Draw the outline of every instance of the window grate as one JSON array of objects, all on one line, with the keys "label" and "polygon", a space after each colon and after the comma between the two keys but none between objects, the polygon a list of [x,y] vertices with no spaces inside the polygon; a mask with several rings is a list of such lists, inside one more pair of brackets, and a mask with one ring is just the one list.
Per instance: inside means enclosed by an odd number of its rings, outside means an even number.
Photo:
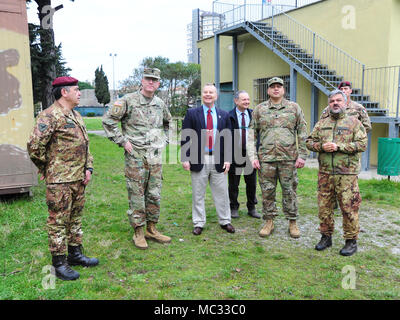
[{"label": "window grate", "polygon": [[[267,77],[269,78],[264,78],[254,79],[253,82],[253,102],[254,106],[255,106],[269,99],[269,97],[267,93],[267,82],[273,77]],[[283,76],[277,76],[282,79],[283,79],[284,82],[285,96],[286,99],[289,99],[290,95],[290,75],[287,75]]]}]

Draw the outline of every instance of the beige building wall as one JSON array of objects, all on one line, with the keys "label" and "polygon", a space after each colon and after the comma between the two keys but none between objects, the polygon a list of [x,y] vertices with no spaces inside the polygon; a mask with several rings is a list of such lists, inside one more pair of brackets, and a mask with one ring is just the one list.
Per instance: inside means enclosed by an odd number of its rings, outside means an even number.
[{"label": "beige building wall", "polygon": [[391,10],[390,9],[391,15],[391,24],[389,36],[389,52],[388,65],[392,66],[393,65],[400,65],[400,42],[399,37],[400,39],[400,0],[393,0]]},{"label": "beige building wall", "polygon": [[289,15],[307,27],[360,61],[369,67],[378,67],[388,65],[389,59],[389,40],[388,36],[394,23],[391,22],[397,14],[391,12],[391,8],[398,7],[398,0],[326,0],[315,4],[288,12]]}]

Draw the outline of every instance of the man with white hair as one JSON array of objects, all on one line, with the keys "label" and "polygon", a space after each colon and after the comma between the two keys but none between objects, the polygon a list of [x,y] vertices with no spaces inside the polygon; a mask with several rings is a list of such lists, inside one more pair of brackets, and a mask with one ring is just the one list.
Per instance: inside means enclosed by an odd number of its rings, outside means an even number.
[{"label": "man with white hair", "polygon": [[238,201],[239,187],[241,176],[243,175],[246,186],[246,192],[248,215],[254,218],[260,219],[261,215],[256,210],[257,199],[256,196],[257,171],[253,168],[247,153],[246,147],[249,125],[252,118],[252,109],[249,108],[250,104],[250,98],[248,93],[242,90],[235,93],[234,99],[235,107],[229,112],[232,128],[232,149],[233,161],[228,174],[229,190],[229,194],[231,213],[231,218],[239,218],[239,208],[240,204]]},{"label": "man with white hair", "polygon": [[217,213],[219,225],[229,233],[235,233],[235,229],[231,223],[231,214],[229,204],[227,174],[230,168],[231,160],[231,125],[228,113],[223,110],[216,107],[215,103],[218,97],[217,89],[213,84],[209,83],[204,85],[202,92],[202,106],[188,110],[182,123],[181,146],[181,159],[183,168],[191,173],[192,189],[192,218],[194,226],[193,234],[199,236],[202,232],[206,223],[205,199],[206,189],[209,182],[211,190]]},{"label": "man with white hair", "polygon": [[321,239],[314,249],[320,251],[332,246],[332,236],[334,229],[334,199],[337,198],[343,215],[343,226],[345,242],[345,246],[339,251],[342,256],[350,256],[357,251],[357,242],[359,231],[359,223],[358,216],[361,199],[358,183],[358,174],[360,170],[360,155],[366,148],[368,140],[365,127],[356,117],[350,116],[345,112],[347,97],[341,90],[333,90],[329,96],[329,116],[318,121],[310,135],[306,140],[307,149],[318,153],[319,168],[318,179],[318,199]]}]

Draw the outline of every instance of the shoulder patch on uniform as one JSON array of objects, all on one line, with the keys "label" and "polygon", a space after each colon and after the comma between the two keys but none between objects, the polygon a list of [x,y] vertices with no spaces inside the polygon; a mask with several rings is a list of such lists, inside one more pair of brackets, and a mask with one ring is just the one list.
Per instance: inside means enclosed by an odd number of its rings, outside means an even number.
[{"label": "shoulder patch on uniform", "polygon": [[111,110],[111,114],[114,116],[122,116],[125,111],[125,109],[123,103],[120,101],[116,101],[113,106]]},{"label": "shoulder patch on uniform", "polygon": [[39,123],[38,127],[40,132],[44,132],[47,128],[49,126],[43,123]]}]

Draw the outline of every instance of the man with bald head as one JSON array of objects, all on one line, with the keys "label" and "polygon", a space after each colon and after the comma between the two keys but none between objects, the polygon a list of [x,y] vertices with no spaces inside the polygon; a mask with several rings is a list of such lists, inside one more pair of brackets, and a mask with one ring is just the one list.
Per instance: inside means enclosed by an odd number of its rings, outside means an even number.
[{"label": "man with bald head", "polygon": [[231,134],[230,130],[231,126],[228,113],[216,107],[215,103],[218,97],[217,88],[212,84],[206,84],[202,90],[202,106],[188,110],[183,121],[181,139],[181,157],[182,165],[184,169],[191,172],[192,188],[192,218],[194,226],[193,235],[200,235],[204,228],[206,222],[205,201],[205,196],[207,184],[209,183],[215,205],[220,226],[229,233],[234,233],[235,230],[231,223],[231,214],[229,204],[227,177],[231,162]]}]

